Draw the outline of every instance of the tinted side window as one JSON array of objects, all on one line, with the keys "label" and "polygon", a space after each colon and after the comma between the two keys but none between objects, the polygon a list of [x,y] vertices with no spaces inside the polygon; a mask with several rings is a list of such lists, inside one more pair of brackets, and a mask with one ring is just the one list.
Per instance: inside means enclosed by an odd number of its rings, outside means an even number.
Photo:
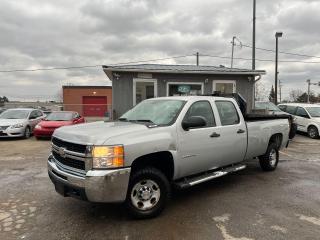
[{"label": "tinted side window", "polygon": [[193,116],[200,116],[206,119],[206,127],[211,127],[216,126],[215,120],[214,117],[211,105],[208,101],[199,101],[192,104],[189,109],[185,116],[185,119],[187,119]]},{"label": "tinted side window", "polygon": [[279,109],[286,112],[286,105],[279,105],[279,107],[278,105]]},{"label": "tinted side window", "polygon": [[34,119],[38,117],[37,112],[38,111],[32,111],[30,115],[29,119]]},{"label": "tinted side window", "polygon": [[41,111],[37,111],[37,117],[41,117],[43,115]]},{"label": "tinted side window", "polygon": [[308,116],[308,115],[305,109],[304,109],[300,107],[298,107],[296,113],[297,116],[299,116],[303,117]]},{"label": "tinted side window", "polygon": [[240,121],[240,119],[237,111],[233,103],[229,101],[217,101],[215,102],[218,110],[221,122],[221,123],[223,126],[228,125],[234,125],[239,123]]},{"label": "tinted side window", "polygon": [[288,113],[295,115],[296,109],[298,107],[292,106],[287,106],[286,111]]}]

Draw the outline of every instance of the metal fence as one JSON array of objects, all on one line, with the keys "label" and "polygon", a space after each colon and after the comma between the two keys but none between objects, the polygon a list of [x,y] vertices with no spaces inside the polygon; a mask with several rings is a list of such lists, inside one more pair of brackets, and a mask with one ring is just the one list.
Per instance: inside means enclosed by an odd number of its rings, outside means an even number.
[{"label": "metal fence", "polygon": [[85,117],[88,122],[92,121],[103,120],[113,120],[112,104],[67,104],[55,102],[9,102],[4,104],[3,108],[7,109],[18,108],[33,108],[41,110],[47,114],[53,111],[74,111],[79,113],[80,115]]}]

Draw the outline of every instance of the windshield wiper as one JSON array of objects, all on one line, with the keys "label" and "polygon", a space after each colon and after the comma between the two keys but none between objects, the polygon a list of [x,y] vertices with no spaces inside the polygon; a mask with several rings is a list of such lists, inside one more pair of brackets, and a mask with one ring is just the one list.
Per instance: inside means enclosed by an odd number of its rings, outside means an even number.
[{"label": "windshield wiper", "polygon": [[141,122],[146,122],[154,124],[155,123],[148,119],[137,119],[132,121]]},{"label": "windshield wiper", "polygon": [[128,119],[126,118],[120,118],[117,120],[122,121],[128,121]]}]

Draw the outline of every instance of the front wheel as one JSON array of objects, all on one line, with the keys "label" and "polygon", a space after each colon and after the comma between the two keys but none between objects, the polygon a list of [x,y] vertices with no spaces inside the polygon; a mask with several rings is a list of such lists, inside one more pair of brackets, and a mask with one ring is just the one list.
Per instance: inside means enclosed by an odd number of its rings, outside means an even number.
[{"label": "front wheel", "polygon": [[259,159],[260,167],[265,171],[271,171],[275,170],[278,164],[279,160],[279,150],[276,143],[271,143],[268,147],[266,153],[263,155],[259,157]]},{"label": "front wheel", "polygon": [[308,129],[308,134],[310,138],[315,139],[319,137],[319,133],[317,128],[314,126],[310,126]]},{"label": "front wheel", "polygon": [[24,138],[26,139],[30,138],[31,134],[31,130],[29,126],[27,126],[24,133]]},{"label": "front wheel", "polygon": [[155,168],[149,167],[143,169],[135,171],[132,176],[130,180],[126,201],[126,205],[130,213],[133,217],[141,219],[154,217],[160,214],[164,208],[169,198],[170,194],[170,185],[166,176],[162,172]]}]

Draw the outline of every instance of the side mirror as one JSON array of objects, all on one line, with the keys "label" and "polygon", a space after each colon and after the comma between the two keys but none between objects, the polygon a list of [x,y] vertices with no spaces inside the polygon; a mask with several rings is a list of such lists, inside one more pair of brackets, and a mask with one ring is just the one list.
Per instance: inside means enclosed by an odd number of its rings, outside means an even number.
[{"label": "side mirror", "polygon": [[185,120],[183,120],[182,124],[182,128],[187,131],[192,128],[198,128],[206,126],[206,122],[205,118],[204,118],[200,116],[192,116]]}]

